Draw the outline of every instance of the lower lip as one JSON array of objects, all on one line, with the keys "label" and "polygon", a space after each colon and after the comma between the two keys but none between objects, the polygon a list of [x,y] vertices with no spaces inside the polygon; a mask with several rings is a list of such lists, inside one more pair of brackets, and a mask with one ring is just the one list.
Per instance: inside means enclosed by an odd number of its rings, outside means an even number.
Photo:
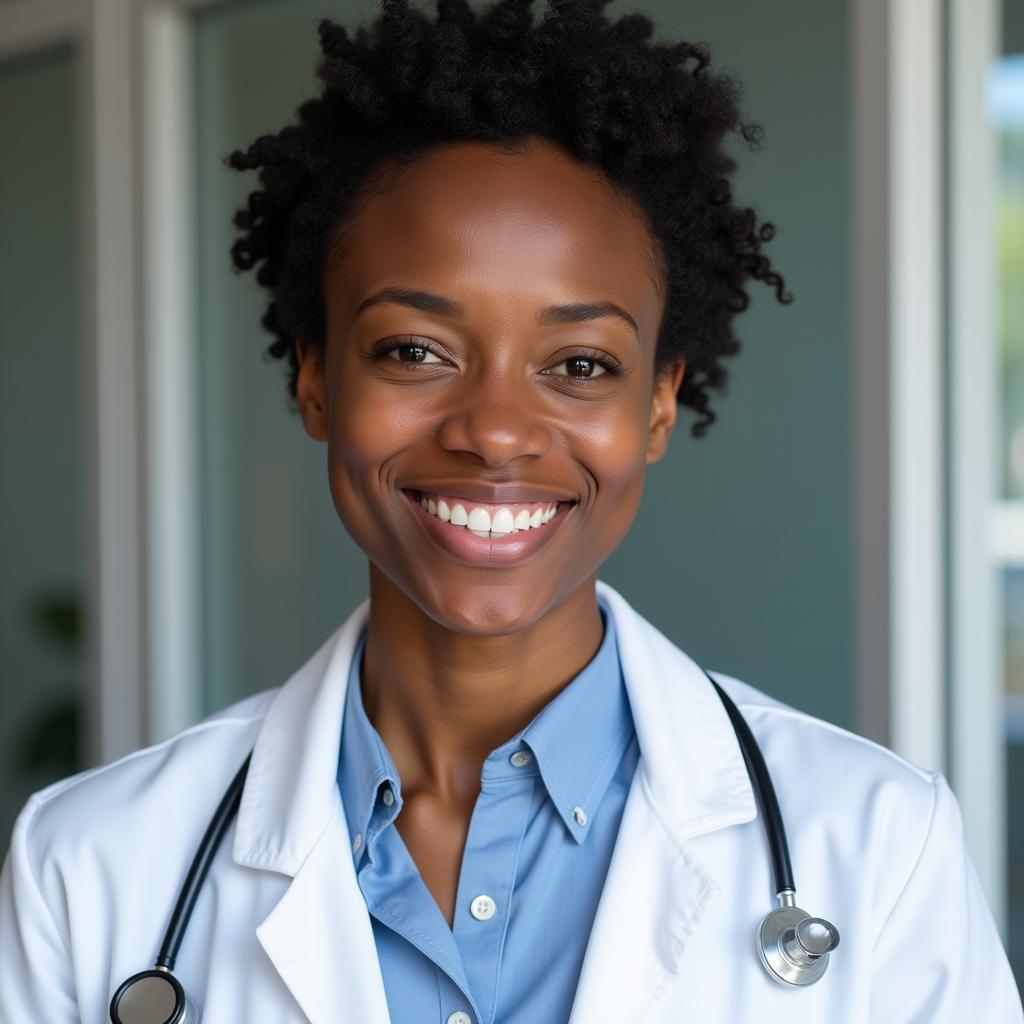
[{"label": "lower lip", "polygon": [[549,542],[574,506],[571,502],[559,502],[556,514],[543,526],[496,537],[479,537],[465,527],[455,527],[442,521],[421,506],[416,493],[402,490],[402,494],[412,508],[414,514],[438,545],[455,557],[467,563],[493,566],[517,563],[527,559]]}]

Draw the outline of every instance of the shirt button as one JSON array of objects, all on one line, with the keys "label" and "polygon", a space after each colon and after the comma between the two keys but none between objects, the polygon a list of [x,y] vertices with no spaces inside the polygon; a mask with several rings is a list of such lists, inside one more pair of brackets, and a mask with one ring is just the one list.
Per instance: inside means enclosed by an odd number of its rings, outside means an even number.
[{"label": "shirt button", "polygon": [[525,750],[520,750],[512,754],[510,758],[511,764],[516,767],[522,767],[530,763],[533,758],[532,752]]},{"label": "shirt button", "polygon": [[446,1024],[472,1024],[472,1019],[469,1014],[462,1011],[455,1011],[447,1019]]},{"label": "shirt button", "polygon": [[392,806],[394,802],[394,795],[390,787],[388,787],[383,790],[382,797],[383,803],[387,806]]},{"label": "shirt button", "polygon": [[352,847],[354,852],[358,851],[362,845],[363,837],[361,831],[355,835],[355,836],[352,842]]},{"label": "shirt button", "polygon": [[496,907],[494,900],[489,896],[484,893],[474,898],[470,906],[470,911],[473,917],[481,921],[489,919],[494,915]]},{"label": "shirt button", "polygon": [[573,817],[576,823],[581,827],[586,825],[588,820],[586,813],[581,807],[578,806],[573,808]]}]

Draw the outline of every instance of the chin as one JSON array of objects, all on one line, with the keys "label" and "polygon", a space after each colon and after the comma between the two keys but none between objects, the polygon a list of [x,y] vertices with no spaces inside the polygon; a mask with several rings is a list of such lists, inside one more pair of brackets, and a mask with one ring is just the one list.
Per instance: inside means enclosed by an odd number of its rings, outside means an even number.
[{"label": "chin", "polygon": [[513,634],[529,627],[542,618],[556,602],[548,592],[539,593],[535,585],[517,587],[504,572],[499,579],[475,584],[467,581],[452,582],[450,578],[445,586],[430,583],[420,586],[407,580],[397,586],[420,611],[439,625],[456,634],[489,637]]}]

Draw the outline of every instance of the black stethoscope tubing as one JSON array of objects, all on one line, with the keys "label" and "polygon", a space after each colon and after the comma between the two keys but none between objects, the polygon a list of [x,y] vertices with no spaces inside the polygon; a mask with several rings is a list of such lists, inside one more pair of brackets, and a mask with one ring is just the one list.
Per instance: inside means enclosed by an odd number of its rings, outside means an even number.
[{"label": "black stethoscope tubing", "polygon": [[220,845],[224,835],[238,809],[251,758],[251,751],[241,765],[221,800],[210,821],[188,871],[174,908],[156,960],[156,967],[173,971],[183,937],[201,888],[204,882],[215,854]]},{"label": "black stethoscope tubing", "polygon": [[714,679],[705,671],[723,703],[739,741],[748,774],[753,783],[756,798],[763,816],[775,882],[776,893],[795,890],[794,880],[785,828],[775,790],[762,753],[746,721],[734,703]]},{"label": "black stethoscope tubing", "polygon": [[[794,905],[795,887],[786,833],[778,801],[762,752],[741,712],[715,680],[705,671],[723,704],[735,732],[763,819],[780,907],[766,917],[759,932],[759,953],[766,968],[777,980],[793,985],[809,985],[821,978],[831,950],[839,943],[838,931],[824,919],[812,918]],[[124,1014],[134,989],[171,987],[171,993],[163,992],[158,998],[172,999],[173,1007],[160,1024],[198,1024],[198,1013],[172,973],[189,920],[214,857],[238,808],[252,755],[251,751],[236,773],[207,826],[176,900],[154,968],[134,975],[119,986],[110,1003],[111,1024],[130,1024],[158,1018]],[[813,944],[816,937],[805,930],[809,924],[818,928],[818,945]],[[798,925],[806,927],[801,940]]]}]

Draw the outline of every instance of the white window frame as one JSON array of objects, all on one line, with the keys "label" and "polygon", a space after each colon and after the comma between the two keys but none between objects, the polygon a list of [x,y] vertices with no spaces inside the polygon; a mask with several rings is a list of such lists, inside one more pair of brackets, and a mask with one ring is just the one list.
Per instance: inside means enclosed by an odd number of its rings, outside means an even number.
[{"label": "white window frame", "polygon": [[204,5],[202,0],[12,0],[0,6],[0,61],[69,45],[75,56],[81,102],[78,136],[80,202],[84,227],[79,264],[83,302],[87,472],[85,508],[87,571],[85,751],[88,763],[106,762],[190,725],[199,711],[200,624],[197,618],[196,405],[192,374],[191,220],[192,215],[187,34],[190,9]]},{"label": "white window frame", "polygon": [[941,232],[941,183],[939,54],[941,5],[937,0],[853,0],[851,7],[854,187],[851,242],[853,277],[857,529],[854,554],[857,578],[857,728],[925,768],[944,770],[944,660],[942,646],[943,557],[942,549]]},{"label": "white window frame", "polygon": [[1000,51],[1001,9],[997,0],[949,0],[948,214],[949,266],[949,388],[950,402],[949,501],[950,764],[952,783],[961,805],[967,839],[983,887],[1004,939],[1007,933],[1006,716],[999,568],[1000,552],[992,543],[993,516],[999,508],[998,413],[1000,407],[995,209],[996,137],[987,100],[988,77]]},{"label": "white window frame", "polygon": [[[851,0],[854,185],[853,204],[854,341],[856,409],[857,728],[922,767],[945,772],[960,800],[969,847],[998,926],[1005,937],[1005,725],[994,558],[987,544],[996,496],[995,449],[996,344],[993,317],[992,134],[985,111],[984,86],[996,52],[999,0]],[[946,105],[940,67],[950,67]]]}]

